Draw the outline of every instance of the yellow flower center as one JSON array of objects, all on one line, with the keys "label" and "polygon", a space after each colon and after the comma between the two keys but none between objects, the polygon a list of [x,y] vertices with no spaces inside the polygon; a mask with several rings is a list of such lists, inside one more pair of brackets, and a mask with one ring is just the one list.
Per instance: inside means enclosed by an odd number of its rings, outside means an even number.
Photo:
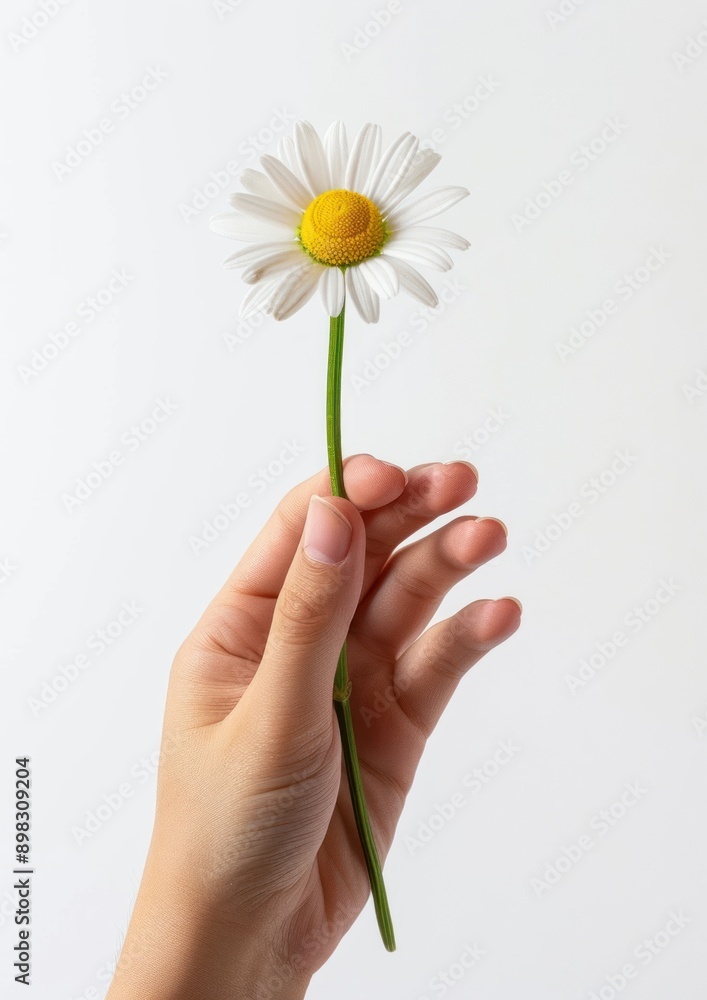
[{"label": "yellow flower center", "polygon": [[331,266],[353,265],[375,255],[383,245],[386,235],[385,225],[379,209],[366,197],[358,193],[343,189],[333,189],[320,194],[308,206],[302,218],[300,236],[303,247],[318,262]]}]

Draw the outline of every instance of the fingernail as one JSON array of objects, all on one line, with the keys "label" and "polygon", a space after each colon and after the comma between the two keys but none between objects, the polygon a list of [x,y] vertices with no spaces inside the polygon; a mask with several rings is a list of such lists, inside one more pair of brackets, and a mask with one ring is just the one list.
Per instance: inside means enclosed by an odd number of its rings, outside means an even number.
[{"label": "fingernail", "polygon": [[352,526],[346,517],[336,509],[336,507],[319,496],[313,495],[310,501],[303,536],[303,547],[307,555],[315,561],[328,564],[338,564],[348,555],[352,538]]},{"label": "fingernail", "polygon": [[508,595],[504,597],[497,600],[510,600],[514,602],[518,607],[521,612],[523,611],[523,607],[521,601],[516,598]]},{"label": "fingernail", "polygon": [[479,478],[479,474],[477,468],[470,462],[462,460],[453,460],[443,464],[448,465],[452,465],[456,464],[463,465],[471,469],[475,476],[478,482]]},{"label": "fingernail", "polygon": [[379,460],[384,464],[402,473],[404,477],[405,482],[406,486],[410,479],[409,478],[406,470],[396,464],[388,462],[383,460]]},{"label": "fingernail", "polygon": [[492,521],[498,523],[503,529],[507,537],[508,535],[508,530],[504,522],[497,518],[491,517],[480,517],[475,520],[477,524],[484,521]]}]

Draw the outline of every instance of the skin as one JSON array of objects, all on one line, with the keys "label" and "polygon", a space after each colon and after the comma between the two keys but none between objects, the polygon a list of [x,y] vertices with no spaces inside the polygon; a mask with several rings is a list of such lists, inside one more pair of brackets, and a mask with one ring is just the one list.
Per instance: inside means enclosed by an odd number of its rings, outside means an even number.
[{"label": "skin", "polygon": [[[449,589],[506,548],[506,530],[498,519],[461,516],[402,548],[406,538],[468,501],[477,491],[477,470],[464,462],[426,464],[407,471],[362,454],[344,463],[348,500],[331,497],[325,469],[288,493],[178,651],[170,675],[160,760],[155,824],[142,881],[108,1000],[194,1000],[230,996],[246,1000],[297,1000],[304,997],[312,975],[326,962],[365,904],[370,890],[349,797],[331,694],[338,654],[347,634],[352,710],[365,792],[379,855],[384,860],[426,742],[465,671],[519,627],[521,605],[513,598],[476,601],[428,629],[429,622]],[[351,526],[351,547],[342,562],[328,565],[310,558],[301,541],[311,496],[323,496]]]}]

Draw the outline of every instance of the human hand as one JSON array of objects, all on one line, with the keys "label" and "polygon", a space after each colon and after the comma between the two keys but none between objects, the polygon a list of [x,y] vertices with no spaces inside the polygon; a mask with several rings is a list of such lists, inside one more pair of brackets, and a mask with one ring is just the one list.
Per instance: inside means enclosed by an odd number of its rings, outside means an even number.
[{"label": "human hand", "polygon": [[331,695],[337,659],[347,634],[351,698],[359,759],[373,832],[381,859],[386,855],[426,741],[464,672],[519,627],[520,608],[514,598],[476,601],[424,632],[447,591],[506,547],[505,529],[498,520],[464,516],[399,550],[408,536],[473,497],[477,475],[467,463],[431,464],[404,471],[368,456],[356,456],[344,463],[348,500],[329,496],[328,472],[323,471],[288,493],[177,653],[170,677],[159,771],[155,827],[139,895],[109,1000],[139,995],[146,1000],[226,996],[276,998],[303,997],[312,974],[325,962],[367,901],[369,882],[353,816]]}]

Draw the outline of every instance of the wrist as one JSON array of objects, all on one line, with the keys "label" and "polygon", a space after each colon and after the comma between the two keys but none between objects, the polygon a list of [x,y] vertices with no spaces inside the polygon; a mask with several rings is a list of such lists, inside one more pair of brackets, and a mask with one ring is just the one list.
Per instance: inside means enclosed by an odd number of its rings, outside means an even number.
[{"label": "wrist", "polygon": [[152,883],[143,879],[107,1000],[185,1000],[214,1000],[233,995],[242,1000],[303,1000],[311,977],[294,969],[274,952],[272,933],[266,928],[252,925],[246,929],[227,924],[215,918],[203,904],[171,882],[169,886]]}]

